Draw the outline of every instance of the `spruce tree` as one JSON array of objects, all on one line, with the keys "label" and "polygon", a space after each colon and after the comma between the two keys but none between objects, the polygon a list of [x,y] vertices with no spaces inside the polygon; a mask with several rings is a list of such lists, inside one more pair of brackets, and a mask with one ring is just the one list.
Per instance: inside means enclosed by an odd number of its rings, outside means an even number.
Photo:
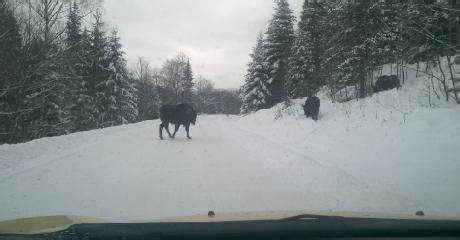
[{"label": "spruce tree", "polygon": [[321,86],[325,84],[322,68],[322,64],[324,56],[325,46],[328,40],[325,32],[327,11],[324,2],[304,0],[303,8],[297,30],[291,56],[289,59],[290,65],[289,78],[287,84],[287,89],[289,97],[301,97],[310,96],[316,93]]},{"label": "spruce tree", "polygon": [[43,58],[36,67],[36,74],[37,82],[41,85],[41,89],[35,89],[36,93],[39,97],[40,109],[40,115],[35,130],[38,137],[46,137],[57,136],[70,133],[72,129],[71,122],[72,94],[72,83],[70,79],[72,67],[66,64],[66,57],[65,52],[62,47],[51,42],[47,43],[44,39],[41,43],[42,48]]},{"label": "spruce tree", "polygon": [[88,79],[89,90],[92,96],[94,96],[97,108],[98,127],[102,127],[111,126],[111,119],[108,115],[111,110],[110,107],[114,104],[112,92],[113,92],[115,82],[108,79],[109,75],[107,52],[107,38],[104,30],[104,26],[101,13],[98,11],[94,16],[93,28],[91,34],[91,46],[89,56],[90,54],[90,66]]},{"label": "spruce tree", "polygon": [[89,32],[85,29],[81,36],[80,54],[77,67],[82,70],[76,72],[80,75],[75,79],[77,80],[76,101],[73,107],[73,119],[74,131],[85,131],[97,128],[98,126],[98,119],[99,113],[96,102],[94,87],[94,80],[92,77],[92,71],[91,44],[92,40]]},{"label": "spruce tree", "polygon": [[335,73],[335,81],[332,85],[338,90],[346,86],[357,86],[356,97],[363,98],[369,93],[369,89],[368,74],[372,69],[371,41],[370,40],[373,35],[374,23],[369,12],[371,2],[364,0],[360,0],[353,2],[340,2],[333,15],[335,17],[334,24],[338,31],[331,41],[333,43],[328,50],[329,54],[327,61],[331,64],[335,65],[334,69]]},{"label": "spruce tree", "polygon": [[71,7],[69,11],[68,18],[67,17],[66,30],[67,36],[65,41],[67,48],[67,49],[71,49],[70,53],[78,52],[78,48],[80,47],[81,43],[81,36],[82,32],[81,27],[81,17],[79,12],[79,8],[77,2],[75,1]]},{"label": "spruce tree", "polygon": [[122,46],[117,31],[113,31],[108,43],[108,54],[109,74],[107,84],[113,86],[113,88],[107,89],[106,96],[110,96],[110,99],[105,121],[111,125],[116,125],[130,123],[136,121],[137,117],[137,103],[136,105],[137,98],[135,89],[131,78],[128,76],[127,63],[123,55]]},{"label": "spruce tree", "polygon": [[183,76],[181,83],[182,92],[181,95],[181,102],[187,102],[189,103],[193,101],[193,94],[192,89],[194,84],[193,83],[193,73],[189,58],[188,60],[187,58],[187,62],[185,65]]},{"label": "spruce tree", "polygon": [[294,32],[293,25],[294,17],[290,8],[287,0],[276,0],[275,12],[269,24],[268,30],[266,32],[266,38],[264,42],[265,54],[265,59],[268,69],[268,78],[270,97],[267,101],[268,105],[272,106],[286,99],[287,95],[285,87],[288,76],[288,60],[294,39]]},{"label": "spruce tree", "polygon": [[138,108],[138,104],[139,98],[136,85],[136,82],[133,77],[129,76],[122,82],[121,89],[122,89],[120,102],[121,104],[121,108],[122,124],[133,123],[139,121],[138,114],[139,116]]},{"label": "spruce tree", "polygon": [[77,2],[74,2],[69,11],[66,26],[66,36],[65,43],[67,59],[67,64],[71,70],[69,78],[70,88],[71,86],[72,104],[71,111],[72,131],[88,130],[81,124],[88,115],[86,107],[81,104],[82,85],[84,82],[85,70],[89,67],[85,65],[85,59],[87,52],[84,44],[88,42],[83,41],[81,25],[81,18]]},{"label": "spruce tree", "polygon": [[20,114],[18,112],[24,108],[24,97],[21,90],[24,88],[21,73],[22,39],[20,32],[20,27],[11,9],[5,0],[0,0],[0,85],[0,144],[8,142],[14,142],[17,137],[15,132],[21,123],[19,118]]},{"label": "spruce tree", "polygon": [[242,113],[246,113],[269,107],[268,102],[271,96],[270,93],[270,86],[268,82],[267,68],[265,60],[265,56],[263,35],[261,33],[258,37],[257,43],[252,52],[250,56],[252,62],[248,63],[248,69],[245,78],[245,83],[240,90],[240,96],[242,100],[241,111]]}]

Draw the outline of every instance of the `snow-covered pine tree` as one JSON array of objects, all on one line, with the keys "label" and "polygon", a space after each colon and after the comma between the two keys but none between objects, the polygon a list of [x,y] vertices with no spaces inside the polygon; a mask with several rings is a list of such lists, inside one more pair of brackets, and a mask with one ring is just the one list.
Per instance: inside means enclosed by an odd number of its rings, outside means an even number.
[{"label": "snow-covered pine tree", "polygon": [[108,110],[106,114],[105,122],[115,125],[131,123],[137,120],[137,98],[135,88],[132,80],[128,75],[127,62],[124,58],[121,44],[118,36],[118,32],[113,30],[108,42],[108,65],[109,73],[107,85],[113,85],[113,88],[107,89],[108,91],[105,96],[110,96],[111,100]]},{"label": "snow-covered pine tree", "polygon": [[73,98],[72,101],[71,114],[72,132],[92,129],[92,125],[87,123],[86,119],[91,118],[87,108],[89,102],[82,105],[82,99],[91,97],[87,96],[82,96],[82,94],[87,95],[88,93],[86,88],[84,87],[86,71],[88,67],[85,60],[87,53],[88,45],[84,45],[89,43],[87,37],[83,39],[81,25],[81,16],[79,12],[79,8],[76,0],[70,8],[67,18],[65,43],[67,64],[72,72],[69,75],[69,85],[71,94]]},{"label": "snow-covered pine tree", "polygon": [[194,84],[193,83],[194,78],[193,77],[193,73],[192,68],[190,63],[190,59],[187,59],[187,62],[184,69],[182,81],[181,79],[181,97],[180,95],[181,102],[190,103],[193,101],[193,94],[192,89]]},{"label": "snow-covered pine tree", "polygon": [[23,104],[24,96],[21,94],[23,86],[21,72],[22,38],[20,32],[20,27],[11,9],[6,0],[0,0],[0,144],[14,142],[17,138],[16,129],[20,126],[19,112],[24,108]]},{"label": "snow-covered pine tree", "polygon": [[138,104],[139,99],[135,81],[134,77],[128,75],[126,79],[122,82],[121,89],[122,90],[121,103],[122,124],[133,123],[139,121]]},{"label": "snow-covered pine tree", "polygon": [[[44,96],[44,104],[42,110],[41,126],[39,127],[40,137],[44,137],[57,136],[70,133],[72,129],[71,124],[71,109],[72,105],[71,92],[71,82],[69,82],[67,77],[68,73],[68,67],[65,63],[64,55],[55,55],[55,59],[51,59],[50,55],[46,56],[47,60],[42,65],[42,69],[44,74],[42,79],[43,84],[47,86]],[[49,47],[54,50],[47,51],[50,52],[63,51],[56,49],[60,47],[54,45]]]},{"label": "snow-covered pine tree", "polygon": [[94,86],[94,80],[91,74],[92,67],[91,48],[91,44],[92,40],[90,34],[86,28],[81,35],[81,45],[79,49],[81,51],[81,55],[79,55],[78,66],[75,66],[77,70],[76,72],[80,76],[77,79],[78,85],[77,83],[76,101],[73,107],[73,119],[74,131],[85,131],[97,128],[98,126],[98,121],[99,111],[96,105],[96,102]]},{"label": "snow-covered pine tree", "polygon": [[71,56],[74,57],[80,57],[77,54],[81,44],[81,37],[82,32],[81,25],[81,17],[79,12],[79,8],[77,2],[75,1],[71,7],[70,7],[66,25],[66,31],[67,35],[65,40],[66,46],[68,50],[68,55],[76,55],[78,56]]},{"label": "snow-covered pine tree", "polygon": [[454,46],[455,46],[455,50],[458,54],[460,51],[460,0],[455,0],[457,1],[450,1],[450,9],[452,9],[452,11],[450,11],[449,18],[450,21],[449,25],[451,34],[451,40],[450,44]]},{"label": "snow-covered pine tree", "polygon": [[294,40],[294,29],[293,27],[294,17],[290,8],[287,0],[276,0],[275,12],[269,24],[264,43],[265,53],[265,59],[268,69],[268,78],[270,97],[267,101],[268,105],[272,106],[286,99],[287,95],[285,87],[288,76],[288,60]]},{"label": "snow-covered pine tree", "polygon": [[287,91],[289,96],[294,98],[314,95],[325,82],[322,70],[322,63],[324,56],[325,46],[328,40],[325,33],[326,23],[327,9],[322,1],[313,1],[305,0],[303,6],[301,16],[295,36],[294,46],[292,48],[292,53],[289,59],[289,78],[287,82]]},{"label": "snow-covered pine tree", "polygon": [[254,111],[268,107],[268,101],[271,97],[269,87],[267,72],[267,68],[265,60],[264,42],[263,35],[259,34],[256,46],[253,48],[253,52],[250,54],[251,60],[248,64],[248,68],[247,73],[245,77],[245,83],[240,90],[240,96],[242,100],[241,113],[246,113]]},{"label": "snow-covered pine tree", "polygon": [[372,22],[375,22],[373,32],[376,34],[372,34],[370,41],[368,41],[370,44],[369,48],[371,52],[372,60],[371,64],[376,67],[385,64],[398,62],[398,58],[402,58],[401,54],[404,50],[402,35],[404,27],[402,21],[403,18],[407,17],[404,12],[405,8],[403,3],[398,1],[383,1],[372,4],[369,10],[369,15],[373,18]]},{"label": "snow-covered pine tree", "polygon": [[332,84],[337,90],[346,86],[357,86],[356,97],[363,98],[369,93],[368,74],[372,69],[371,61],[370,40],[373,34],[374,24],[369,13],[371,2],[364,0],[351,2],[339,2],[335,9],[334,16],[335,25],[339,31],[335,35],[332,41],[333,43],[328,50],[330,56],[326,61],[335,64],[335,82]]},{"label": "snow-covered pine tree", "polygon": [[309,73],[307,65],[307,59],[308,53],[307,46],[308,44],[304,42],[306,38],[304,32],[299,29],[296,33],[295,42],[292,50],[292,54],[289,58],[289,75],[288,79],[286,83],[286,89],[287,93],[290,98],[295,98],[307,96],[305,84],[306,80],[309,79]]},{"label": "snow-covered pine tree", "polygon": [[90,65],[89,77],[88,78],[91,95],[95,97],[98,116],[98,127],[106,127],[115,125],[111,115],[116,107],[115,97],[113,93],[115,88],[115,82],[113,79],[109,79],[109,74],[107,54],[107,38],[104,29],[104,25],[102,21],[102,16],[99,10],[97,11],[94,16],[93,28],[91,34]]},{"label": "snow-covered pine tree", "polygon": [[115,31],[108,39],[107,44],[106,60],[107,68],[107,76],[99,85],[98,99],[102,105],[101,112],[100,127],[109,127],[118,125],[122,123],[121,104],[121,83],[127,76],[126,69],[123,69],[123,61],[120,50],[120,45]]},{"label": "snow-covered pine tree", "polygon": [[324,55],[323,60],[323,71],[325,75],[325,80],[330,92],[333,99],[336,91],[345,86],[339,82],[340,74],[336,67],[342,62],[344,58],[340,43],[341,36],[340,35],[343,30],[344,32],[344,27],[341,23],[342,16],[343,10],[342,11],[343,5],[341,2],[328,2],[327,6],[328,12],[326,19],[326,25],[325,30],[328,41],[326,43]]}]

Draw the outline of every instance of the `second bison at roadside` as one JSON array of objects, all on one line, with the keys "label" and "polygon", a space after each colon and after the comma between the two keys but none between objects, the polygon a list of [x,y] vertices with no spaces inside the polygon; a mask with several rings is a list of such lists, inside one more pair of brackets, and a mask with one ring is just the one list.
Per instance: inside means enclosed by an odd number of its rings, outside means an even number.
[{"label": "second bison at roadside", "polygon": [[320,104],[320,100],[318,97],[314,96],[310,97],[308,97],[306,101],[304,107],[303,105],[304,112],[307,118],[310,117],[315,120],[319,120],[318,119]]},{"label": "second bison at roadside", "polygon": [[[193,107],[188,104],[180,104],[175,106],[173,105],[165,105],[160,108],[160,118],[161,122],[159,130],[159,137],[163,140],[162,132],[164,127],[165,128],[170,138],[174,138],[181,124],[184,126],[187,134],[187,138],[191,139],[189,134],[189,130],[190,124],[195,125],[197,116],[197,112],[193,108]],[[175,124],[175,130],[173,134],[170,133],[169,128],[169,123]]]},{"label": "second bison at roadside", "polygon": [[373,92],[375,93],[392,89],[396,88],[400,88],[401,86],[399,78],[395,75],[383,75],[385,76],[380,76],[375,83],[373,87]]}]

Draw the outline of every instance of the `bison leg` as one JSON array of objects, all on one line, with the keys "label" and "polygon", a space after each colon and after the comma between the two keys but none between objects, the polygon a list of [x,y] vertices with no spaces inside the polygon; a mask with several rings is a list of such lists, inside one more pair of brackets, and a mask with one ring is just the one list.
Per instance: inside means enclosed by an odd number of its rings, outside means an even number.
[{"label": "bison leg", "polygon": [[186,124],[188,125],[185,125],[186,133],[187,133],[187,137],[188,139],[192,139],[189,134],[189,130],[190,124]]},{"label": "bison leg", "polygon": [[166,129],[167,132],[170,138],[172,137],[171,134],[169,130],[169,123],[167,122],[163,122],[160,124],[159,131],[159,135],[161,140],[163,140],[164,139],[162,135],[163,129],[163,128]]},{"label": "bison leg", "polygon": [[163,139],[162,133],[163,131],[163,123],[161,123],[159,127],[159,136],[162,141]]},{"label": "bison leg", "polygon": [[312,116],[313,120],[317,121],[318,119],[318,112],[315,112]]},{"label": "bison leg", "polygon": [[176,124],[175,126],[175,130],[172,136],[172,138],[175,138],[175,136],[179,129],[180,125],[181,124]]},{"label": "bison leg", "polygon": [[170,123],[166,122],[164,127],[165,127],[166,130],[168,134],[169,138],[172,138],[171,134],[169,130],[169,124]]}]

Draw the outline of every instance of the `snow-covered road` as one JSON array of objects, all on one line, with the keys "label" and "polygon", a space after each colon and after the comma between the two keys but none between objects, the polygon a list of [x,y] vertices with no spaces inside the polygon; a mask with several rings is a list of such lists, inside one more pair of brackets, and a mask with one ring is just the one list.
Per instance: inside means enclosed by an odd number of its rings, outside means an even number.
[{"label": "snow-covered road", "polygon": [[[454,209],[449,205],[436,209],[447,201],[432,201],[431,195],[421,199],[427,191],[432,194],[438,191],[442,200],[445,189],[436,189],[436,181],[426,190],[411,178],[406,179],[415,189],[403,195],[399,186],[392,186],[390,181],[372,181],[368,179],[392,179],[382,170],[382,176],[363,178],[359,166],[346,168],[350,164],[341,165],[334,161],[324,161],[335,155],[315,153],[318,149],[286,144],[276,137],[266,137],[272,133],[254,131],[255,127],[248,126],[241,117],[214,116],[202,115],[191,129],[192,140],[187,140],[182,127],[175,140],[167,139],[163,141],[158,139],[158,121],[152,121],[40,140],[18,145],[0,146],[0,220],[22,217],[65,214],[97,217],[111,221],[128,221],[163,218],[206,213],[209,209],[219,212],[285,210],[360,211],[413,213],[420,209],[432,214],[460,214],[460,206]],[[329,135],[320,140],[325,144],[337,144],[337,135]],[[435,180],[446,176],[441,174],[428,177]],[[305,126],[314,126],[312,120],[305,120]],[[319,129],[313,128],[305,132],[311,133]],[[295,125],[291,129],[306,129]],[[370,175],[380,171],[370,169]],[[458,198],[446,202],[454,204]]]}]

